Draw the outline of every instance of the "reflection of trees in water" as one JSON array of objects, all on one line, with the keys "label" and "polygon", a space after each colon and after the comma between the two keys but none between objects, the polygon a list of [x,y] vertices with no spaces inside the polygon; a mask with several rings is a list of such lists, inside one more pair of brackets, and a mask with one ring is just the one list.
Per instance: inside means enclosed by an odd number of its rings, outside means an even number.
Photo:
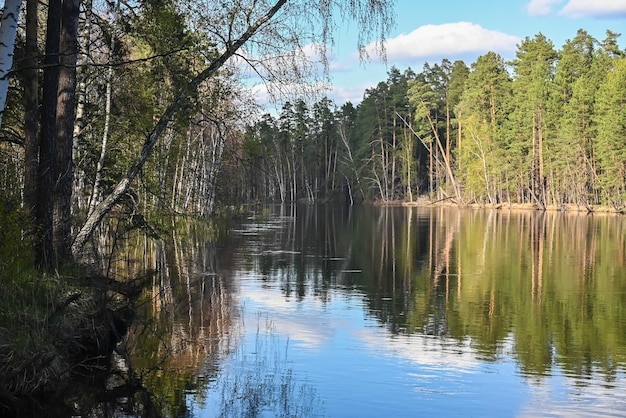
[{"label": "reflection of trees in water", "polygon": [[[109,225],[100,236],[98,251],[102,254],[115,254],[102,262],[102,266],[114,277],[149,277],[141,298],[139,317],[126,338],[124,347],[129,361],[122,361],[123,368],[141,383],[141,390],[125,394],[129,400],[125,405],[111,403],[107,411],[123,410],[143,414],[151,404],[162,416],[184,416],[189,413],[189,396],[197,406],[207,401],[209,387],[218,388],[221,397],[216,406],[224,416],[260,416],[270,410],[281,416],[312,416],[320,410],[319,400],[313,387],[298,382],[286,358],[287,346],[282,347],[269,327],[257,335],[254,356],[247,355],[236,347],[242,342],[240,313],[234,302],[233,278],[229,276],[232,268],[232,247],[242,243],[229,241],[229,247],[218,248],[213,229],[192,222],[176,224],[171,234],[163,235],[158,239],[148,234],[129,233],[124,225]],[[294,238],[292,229],[287,231],[286,239],[292,243]],[[227,371],[222,370],[223,362],[230,358]],[[254,245],[254,238],[250,237],[248,244]]]},{"label": "reflection of trees in water", "polygon": [[191,392],[198,398],[205,396],[207,384],[216,378],[222,358],[233,349],[237,329],[232,327],[232,319],[238,315],[233,309],[231,282],[219,272],[218,256],[212,227],[199,223],[183,222],[175,225],[172,232],[157,239],[146,234],[128,234],[122,239],[114,237],[112,228],[100,243],[101,252],[111,251],[114,255],[107,261],[108,269],[113,276],[126,277],[148,277],[139,305],[139,317],[126,338],[125,346],[133,371],[152,395],[153,400],[161,414],[168,416],[180,416],[187,412],[187,394]]},{"label": "reflection of trees in water", "polygon": [[283,228],[268,231],[264,241],[274,248],[290,249],[289,254],[259,250],[258,254],[265,280],[279,280],[285,296],[314,297],[327,300],[330,288],[365,291],[369,313],[388,326],[392,332],[415,333],[456,338],[461,342],[471,339],[473,346],[486,358],[495,359],[506,350],[512,350],[525,374],[544,375],[556,364],[574,375],[584,376],[597,368],[608,381],[616,368],[626,365],[626,272],[626,227],[623,217],[556,213],[462,210],[446,208],[355,208],[341,210],[328,206],[298,207],[298,217]]},{"label": "reflection of trees in water", "polygon": [[[471,338],[476,349],[496,359],[511,334],[513,339],[513,354],[518,358],[523,372],[532,375],[547,375],[555,364],[576,376],[587,376],[595,370],[609,380],[617,364],[623,369],[626,362],[626,337],[622,331],[626,321],[626,265],[624,261],[624,223],[622,218],[588,217],[571,214],[552,213],[464,212],[453,245],[456,257],[446,260],[449,253],[449,228],[457,211],[448,211],[438,217],[440,227],[430,231],[441,238],[434,238],[436,245],[430,252],[440,258],[429,265],[450,265],[451,274],[442,290],[440,281],[437,287],[425,285],[428,271],[417,275],[414,309],[407,313],[408,329],[424,332],[440,330],[460,340]],[[446,326],[433,329],[430,325],[433,317],[445,321]]]}]

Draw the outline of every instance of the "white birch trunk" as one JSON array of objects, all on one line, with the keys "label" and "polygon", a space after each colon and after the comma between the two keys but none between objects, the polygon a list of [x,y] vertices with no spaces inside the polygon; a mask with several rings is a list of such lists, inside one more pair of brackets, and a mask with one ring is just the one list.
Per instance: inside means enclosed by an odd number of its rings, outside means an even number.
[{"label": "white birch trunk", "polygon": [[[105,103],[105,116],[104,127],[102,137],[100,154],[97,165],[95,174],[95,178],[89,203],[88,218],[92,214],[96,206],[101,202],[101,187],[102,177],[107,151],[107,146],[109,138],[110,128],[110,118],[112,98],[112,87],[114,72],[112,62],[114,58],[114,52],[116,45],[116,34],[112,33],[109,52],[106,84]],[[115,26],[119,8],[119,1],[117,1],[113,12],[112,21]]]},{"label": "white birch trunk", "polygon": [[0,23],[0,126],[1,126],[8,93],[9,77],[9,73],[13,64],[13,54],[18,23],[19,11],[23,0],[5,0],[5,2]]}]

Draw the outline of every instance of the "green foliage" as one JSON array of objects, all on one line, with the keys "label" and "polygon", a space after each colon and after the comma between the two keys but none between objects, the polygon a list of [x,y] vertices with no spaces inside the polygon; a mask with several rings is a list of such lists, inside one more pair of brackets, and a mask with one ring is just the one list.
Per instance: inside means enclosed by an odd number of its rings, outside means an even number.
[{"label": "green foliage", "polygon": [[597,106],[598,110],[596,118],[598,125],[598,135],[596,139],[596,153],[598,164],[598,181],[604,204],[605,203],[622,209],[626,201],[626,148],[624,138],[626,138],[626,59],[620,59],[615,61],[613,70],[608,73],[598,92]]},{"label": "green foliage", "polygon": [[61,393],[67,386],[68,378],[75,369],[78,358],[74,358],[80,343],[78,339],[82,335],[102,335],[106,334],[94,320],[94,314],[97,310],[92,295],[68,277],[43,273],[31,268],[23,268],[19,271],[0,277],[0,339],[0,385],[7,391],[0,394],[0,399],[8,394],[20,397],[29,397],[48,391],[53,387]]},{"label": "green foliage", "polygon": [[[439,208],[356,207],[348,219],[338,207],[316,206],[303,216],[298,216],[285,232],[268,231],[267,242],[299,251],[303,255],[286,262],[282,254],[251,256],[250,266],[264,263],[271,272],[266,279],[280,286],[286,298],[298,294],[325,299],[329,288],[357,288],[366,295],[366,311],[394,334],[415,334],[452,339],[460,344],[468,343],[481,354],[481,359],[497,361],[503,350],[517,359],[522,375],[544,375],[553,367],[568,371],[577,377],[585,377],[598,370],[610,377],[626,362],[626,335],[623,331],[626,308],[626,219],[622,217],[560,213],[463,210]],[[328,255],[342,257],[341,267],[327,268]],[[359,274],[343,273],[343,268]]]},{"label": "green foliage", "polygon": [[512,84],[504,61],[499,55],[490,52],[478,58],[472,66],[472,71],[468,78],[457,110],[462,128],[462,141],[456,149],[457,167],[461,178],[465,185],[465,193],[475,201],[495,203],[509,186],[509,169],[514,154],[507,143],[505,135],[505,125],[510,113],[510,107]]}]

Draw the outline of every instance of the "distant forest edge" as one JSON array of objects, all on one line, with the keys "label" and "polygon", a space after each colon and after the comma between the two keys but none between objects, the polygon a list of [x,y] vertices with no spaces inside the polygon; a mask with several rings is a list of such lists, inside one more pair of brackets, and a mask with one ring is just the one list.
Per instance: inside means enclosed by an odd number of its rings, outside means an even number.
[{"label": "distant forest edge", "polygon": [[354,201],[411,202],[425,196],[431,201],[446,201],[461,204],[521,204],[540,208],[594,210],[598,209],[623,211],[626,200],[626,52],[618,47],[619,34],[609,31],[601,43],[582,29],[559,50],[541,33],[518,44],[515,60],[508,62],[493,51],[482,55],[469,67],[462,61],[426,64],[418,74],[410,68],[403,72],[394,67],[388,72],[388,79],[365,91],[362,102],[355,106],[348,102],[339,107],[326,98],[309,107],[303,100],[285,104],[277,118],[267,115],[247,128],[242,144],[242,197],[247,199],[314,200],[343,196]]}]

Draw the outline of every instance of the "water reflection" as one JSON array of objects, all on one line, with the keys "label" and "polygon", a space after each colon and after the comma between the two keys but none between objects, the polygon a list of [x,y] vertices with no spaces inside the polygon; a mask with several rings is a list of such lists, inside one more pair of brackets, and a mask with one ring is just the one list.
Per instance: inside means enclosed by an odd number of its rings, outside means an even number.
[{"label": "water reflection", "polygon": [[134,243],[110,269],[132,276],[158,270],[144,296],[143,320],[134,328],[127,341],[132,363],[163,416],[331,416],[508,415],[621,415],[626,403],[621,395],[626,389],[626,232],[623,217],[553,213],[460,210],[445,208],[344,208],[321,206],[272,206],[245,219],[220,241],[207,238],[215,233],[192,224],[179,225],[165,240]]}]

